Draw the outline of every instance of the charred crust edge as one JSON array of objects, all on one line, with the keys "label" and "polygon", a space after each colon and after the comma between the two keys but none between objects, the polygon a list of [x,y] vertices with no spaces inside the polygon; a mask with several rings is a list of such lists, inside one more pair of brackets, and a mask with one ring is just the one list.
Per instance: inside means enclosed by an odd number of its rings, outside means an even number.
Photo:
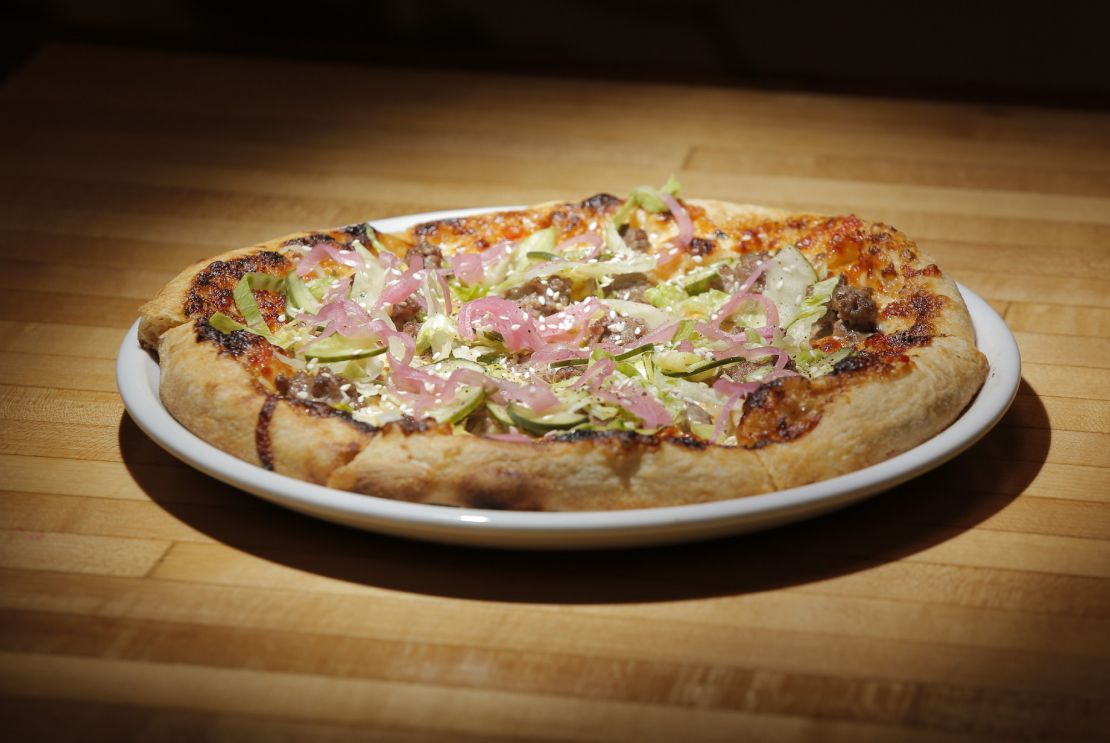
[{"label": "charred crust edge", "polygon": [[274,467],[271,433],[271,422],[278,399],[275,395],[268,395],[259,413],[255,429],[255,437],[256,451],[262,466],[265,470],[273,471]]},{"label": "charred crust edge", "polygon": [[[195,332],[197,343],[208,342],[215,344],[220,354],[233,357],[249,369],[248,363],[251,355],[263,350],[270,350],[270,344],[265,338],[245,330],[237,330],[230,333],[223,333],[212,327],[206,319],[198,318],[195,322]],[[300,400],[295,398],[269,392],[265,392],[268,405],[270,400],[286,402],[310,415],[317,418],[336,417],[342,419],[362,432],[371,433],[380,430],[370,425],[356,420],[348,412],[334,408],[324,403],[308,400]]]},{"label": "charred crust edge", "polygon": [[596,194],[581,201],[578,205],[582,208],[588,209],[603,210],[620,205],[623,200],[611,194],[605,192]]},{"label": "charred crust edge", "polygon": [[263,337],[245,330],[236,330],[230,333],[223,333],[211,326],[207,318],[198,318],[195,322],[195,331],[197,342],[211,342],[219,347],[219,352],[240,359],[264,345],[268,346],[269,342]]},{"label": "charred crust edge", "polygon": [[187,292],[183,309],[185,316],[189,318],[201,316],[207,317],[218,310],[224,310],[232,300],[233,285],[247,273],[262,273],[279,274],[287,272],[292,269],[292,263],[284,256],[272,250],[260,250],[259,252],[227,260],[217,260],[207,265],[194,276]]}]

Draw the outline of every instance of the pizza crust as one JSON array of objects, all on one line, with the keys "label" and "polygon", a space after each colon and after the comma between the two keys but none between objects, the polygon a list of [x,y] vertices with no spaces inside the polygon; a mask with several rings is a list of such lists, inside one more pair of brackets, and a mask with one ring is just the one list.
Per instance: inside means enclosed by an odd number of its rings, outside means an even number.
[{"label": "pizza crust", "polygon": [[852,472],[877,463],[915,447],[951,424],[967,406],[985,379],[988,364],[982,354],[961,337],[936,337],[930,345],[910,352],[911,368],[903,375],[891,377],[881,376],[850,386],[826,406],[819,424],[799,439],[756,450],[775,488],[782,489],[811,483]]},{"label": "pizza crust", "polygon": [[407,434],[394,425],[381,432],[350,464],[337,470],[327,483],[331,487],[406,501],[477,508],[571,511],[656,507],[713,501],[767,492],[774,487],[756,452],[712,446],[696,446],[670,441],[643,443],[633,433],[589,440],[518,443],[432,432]]},{"label": "pizza crust", "polygon": [[161,371],[160,396],[168,411],[192,432],[214,446],[252,464],[261,466],[258,437],[260,425],[259,418],[268,399],[272,399],[269,421],[261,426],[268,441],[274,471],[311,482],[323,484],[336,469],[348,463],[373,437],[367,430],[339,416],[320,416],[301,406],[271,396],[259,386],[247,368],[235,359],[222,353],[215,343],[198,340],[194,322],[190,321],[163,333],[158,347]]},{"label": "pizza crust", "polygon": [[233,250],[208,258],[197,261],[181,272],[162,288],[156,296],[140,308],[140,322],[138,332],[140,344],[146,350],[156,350],[159,345],[159,339],[166,331],[189,322],[184,309],[187,297],[194,280],[205,268],[218,261],[228,261],[272,250],[286,255],[284,248],[285,243],[302,235],[298,233],[274,239],[254,246]]}]

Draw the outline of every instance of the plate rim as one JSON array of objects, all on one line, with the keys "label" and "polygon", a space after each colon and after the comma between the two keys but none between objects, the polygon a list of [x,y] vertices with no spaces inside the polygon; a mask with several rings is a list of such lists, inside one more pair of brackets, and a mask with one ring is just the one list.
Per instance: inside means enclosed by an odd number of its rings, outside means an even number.
[{"label": "plate rim", "polygon": [[[405,502],[329,488],[275,473],[238,459],[195,436],[168,413],[158,395],[158,364],[138,345],[138,319],[122,339],[116,365],[116,384],[127,412],[143,432],[173,456],[208,475],[266,500],[316,517],[382,533],[433,541],[476,546],[551,549],[614,547],[680,542],[757,530],[814,516],[874,495],[929,471],[967,450],[997,424],[1015,399],[1021,379],[1021,360],[1015,337],[997,312],[977,294],[957,283],[970,312],[979,347],[990,363],[986,382],[969,405],[950,426],[916,447],[871,466],[819,482],[778,491],[704,503],[606,511],[547,512],[496,511]],[[421,222],[515,208],[510,206],[437,211],[369,221],[374,226],[391,232]]]}]

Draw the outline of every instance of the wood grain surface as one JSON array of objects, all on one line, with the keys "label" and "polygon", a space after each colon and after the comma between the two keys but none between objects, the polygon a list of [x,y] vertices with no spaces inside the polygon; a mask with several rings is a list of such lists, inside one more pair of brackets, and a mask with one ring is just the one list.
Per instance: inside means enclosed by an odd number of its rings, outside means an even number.
[{"label": "wood grain surface", "polygon": [[[2,88],[0,222],[0,686],[5,732],[23,738],[455,741],[1091,740],[1110,736],[1110,290],[1110,115],[1095,113],[713,88],[364,68],[57,46],[35,57]],[[689,195],[861,216],[895,224],[1004,315],[1020,344],[1024,365],[1019,397],[1001,424],[972,450],[930,474],[847,511],[773,532],[681,547],[595,554],[517,554],[435,546],[353,531],[292,514],[201,475],[160,450],[126,416],[113,382],[114,355],[140,304],[189,261],[285,233],[419,211],[576,197],[661,181],[674,171]]]}]

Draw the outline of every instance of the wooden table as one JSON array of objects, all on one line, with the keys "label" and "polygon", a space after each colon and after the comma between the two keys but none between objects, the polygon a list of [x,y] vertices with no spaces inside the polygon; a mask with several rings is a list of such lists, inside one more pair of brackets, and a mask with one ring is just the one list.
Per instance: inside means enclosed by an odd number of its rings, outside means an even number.
[{"label": "wooden table", "polygon": [[[0,310],[0,670],[7,732],[126,738],[442,740],[824,740],[1094,739],[1110,732],[1110,212],[1110,118],[1107,114],[721,89],[314,65],[62,46],[45,49],[3,88]],[[956,461],[904,487],[837,515],[764,534],[684,547],[596,554],[513,554],[436,546],[356,532],[292,514],[202,476],[160,450],[125,415],[113,379],[113,357],[140,304],[189,261],[287,232],[431,209],[544,200],[660,182],[674,170],[688,194],[863,216],[894,223],[1003,314],[1022,346],[1024,379],[1018,399],[998,429]]]}]

